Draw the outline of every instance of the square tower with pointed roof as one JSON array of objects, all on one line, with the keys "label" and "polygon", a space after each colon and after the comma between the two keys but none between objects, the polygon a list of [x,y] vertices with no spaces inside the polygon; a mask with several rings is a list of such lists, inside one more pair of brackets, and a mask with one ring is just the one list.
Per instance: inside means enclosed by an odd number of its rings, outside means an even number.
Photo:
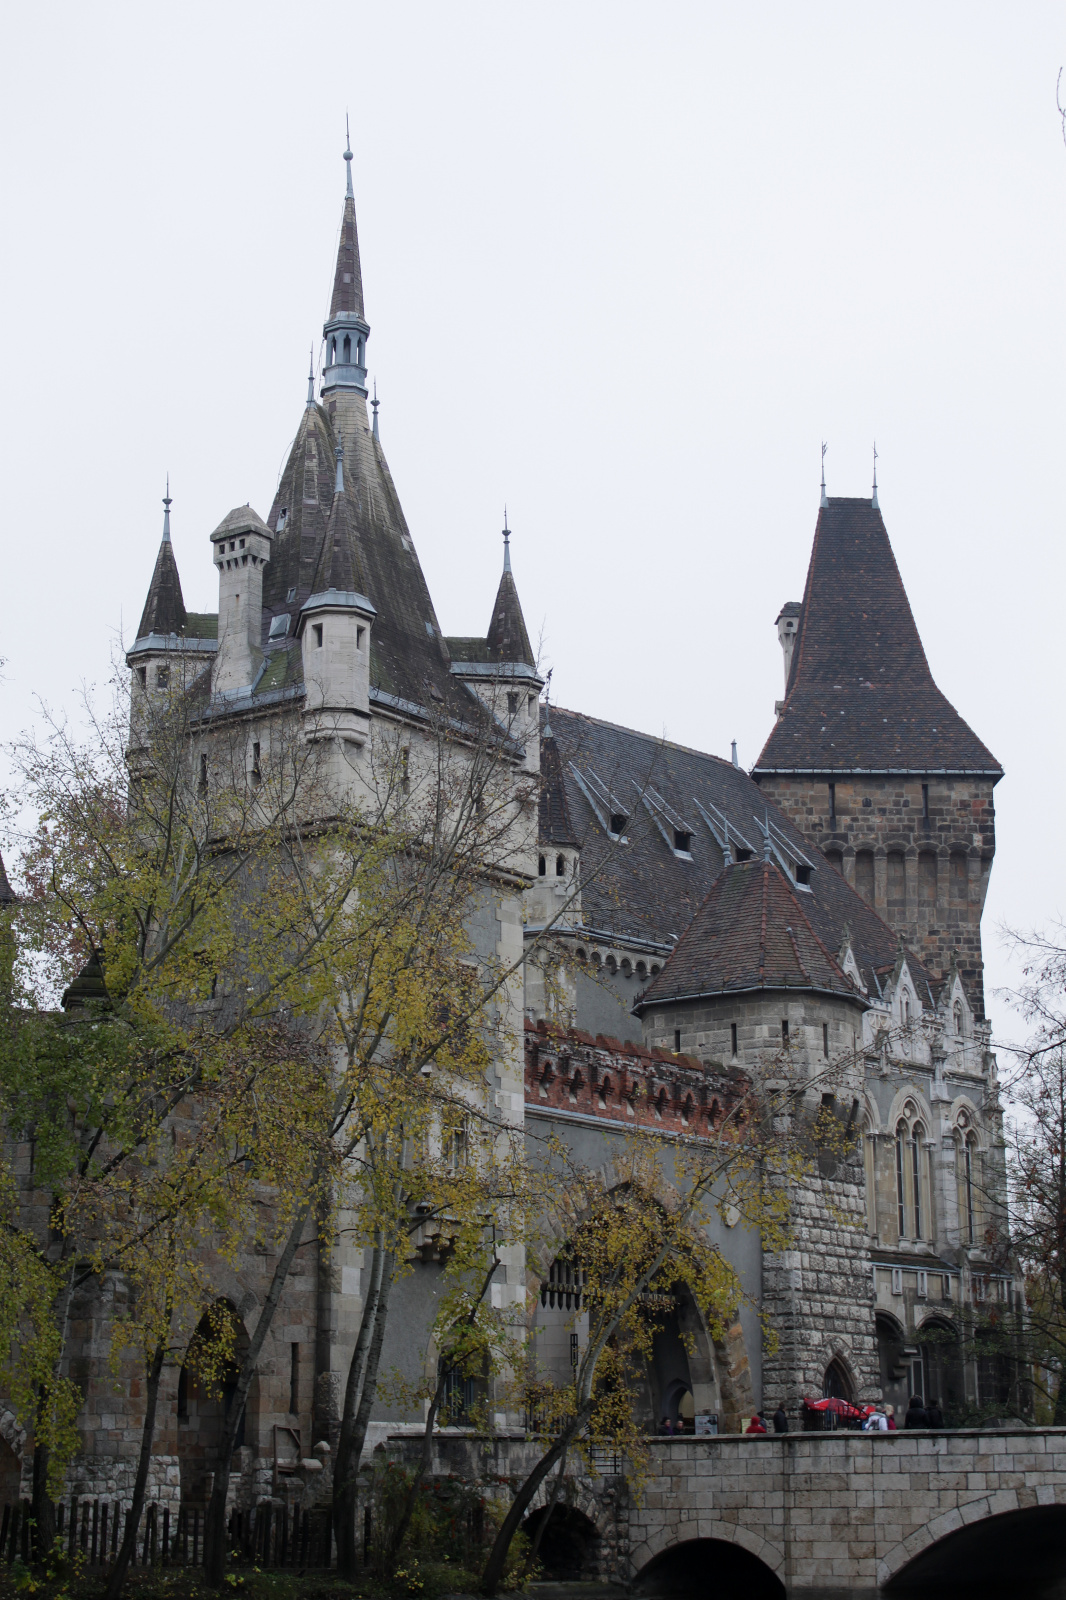
[{"label": "square tower with pointed roof", "polygon": [[993,790],[1003,768],[934,683],[876,498],[827,497],[819,511],[803,601],[786,603],[776,620],[785,660],[785,698],[777,704],[778,718],[752,772],[759,785],[936,974],[945,975],[955,959],[978,1014],[983,1014],[983,967],[980,924],[995,847]]}]

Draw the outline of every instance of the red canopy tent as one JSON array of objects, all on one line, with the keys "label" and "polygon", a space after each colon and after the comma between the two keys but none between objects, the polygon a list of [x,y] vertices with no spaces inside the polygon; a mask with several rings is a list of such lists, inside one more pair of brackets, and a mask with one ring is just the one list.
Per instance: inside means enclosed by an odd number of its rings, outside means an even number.
[{"label": "red canopy tent", "polygon": [[839,1418],[861,1422],[877,1408],[873,1405],[855,1406],[839,1397],[832,1396],[819,1399],[804,1398],[803,1404],[810,1411],[823,1413],[832,1412]]}]

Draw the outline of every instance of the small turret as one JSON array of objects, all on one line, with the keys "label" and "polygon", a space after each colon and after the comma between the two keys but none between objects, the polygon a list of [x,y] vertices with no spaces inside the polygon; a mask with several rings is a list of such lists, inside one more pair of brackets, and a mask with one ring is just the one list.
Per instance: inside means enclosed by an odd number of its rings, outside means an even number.
[{"label": "small turret", "polygon": [[162,538],[135,641],[127,655],[127,663],[133,671],[133,714],[137,716],[138,696],[177,689],[199,675],[215,651],[215,618],[186,612],[171,538],[169,478],[164,503],[164,520]]},{"label": "small turret", "polygon": [[371,631],[377,610],[361,590],[360,574],[356,568],[349,507],[344,484],[344,449],[339,440],[335,448],[336,472],[334,495],[322,551],[309,598],[301,609],[297,632],[301,640],[306,716],[310,717],[309,737],[334,738],[359,746],[366,742],[370,721],[369,691]]},{"label": "small turret", "polygon": [[800,602],[785,602],[776,619],[779,642],[783,653],[785,695],[787,694],[793,655],[802,607]]},{"label": "small turret", "polygon": [[249,504],[232,510],[211,535],[219,581],[218,649],[212,686],[214,695],[230,697],[250,688],[261,663],[263,576],[271,554],[272,534]]}]

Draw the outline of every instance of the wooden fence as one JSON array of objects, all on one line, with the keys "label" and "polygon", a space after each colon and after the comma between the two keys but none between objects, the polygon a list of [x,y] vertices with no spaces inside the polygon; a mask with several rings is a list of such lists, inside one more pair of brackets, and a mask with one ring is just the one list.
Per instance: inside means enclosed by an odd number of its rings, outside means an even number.
[{"label": "wooden fence", "polygon": [[[228,1530],[229,1557],[232,1564],[274,1568],[329,1569],[333,1560],[332,1513],[327,1509],[286,1508],[266,1501],[255,1508],[231,1513]],[[135,1545],[133,1565],[171,1567],[202,1565],[204,1508],[152,1501],[144,1507]],[[57,1504],[57,1544],[65,1543],[69,1559],[80,1558],[88,1567],[103,1570],[115,1561],[129,1511],[123,1516],[121,1502],[84,1497]],[[4,1506],[0,1523],[0,1562],[14,1563],[18,1557],[28,1564],[36,1555],[33,1520],[29,1500]]]}]

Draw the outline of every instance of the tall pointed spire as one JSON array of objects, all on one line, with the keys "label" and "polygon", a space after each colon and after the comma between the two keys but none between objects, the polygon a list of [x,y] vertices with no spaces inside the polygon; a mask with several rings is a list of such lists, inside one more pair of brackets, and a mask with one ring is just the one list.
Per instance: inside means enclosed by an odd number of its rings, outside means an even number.
[{"label": "tall pointed spire", "polygon": [[168,635],[181,633],[185,629],[187,617],[178,571],[171,541],[169,479],[167,475],[167,492],[163,498],[164,512],[163,532],[153,574],[137,634],[137,639],[145,639],[149,634]]},{"label": "tall pointed spire", "polygon": [[344,153],[346,168],[346,190],[329,317],[324,327],[326,354],[322,388],[323,396],[340,391],[354,391],[366,399],[366,344],[370,330],[365,318],[351,163],[353,158],[349,140]]}]

